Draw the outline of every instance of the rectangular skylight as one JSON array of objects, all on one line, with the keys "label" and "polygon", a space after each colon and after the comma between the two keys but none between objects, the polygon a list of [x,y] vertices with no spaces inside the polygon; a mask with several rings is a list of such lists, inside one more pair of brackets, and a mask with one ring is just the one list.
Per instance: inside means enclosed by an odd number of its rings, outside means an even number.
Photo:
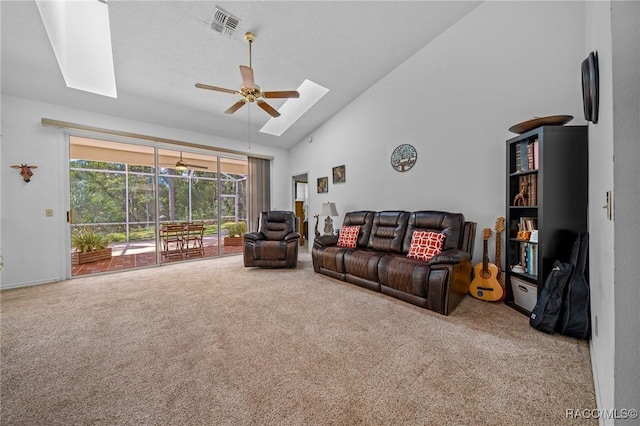
[{"label": "rectangular skylight", "polygon": [[307,79],[305,81],[299,86],[297,90],[300,94],[300,98],[290,98],[286,100],[278,110],[282,116],[275,118],[271,118],[260,130],[260,132],[277,136],[281,135],[319,100],[330,90]]},{"label": "rectangular skylight", "polygon": [[110,32],[108,6],[105,0],[84,0],[66,1],[36,0],[37,6],[66,84],[68,87],[115,98],[117,97],[115,77]]}]

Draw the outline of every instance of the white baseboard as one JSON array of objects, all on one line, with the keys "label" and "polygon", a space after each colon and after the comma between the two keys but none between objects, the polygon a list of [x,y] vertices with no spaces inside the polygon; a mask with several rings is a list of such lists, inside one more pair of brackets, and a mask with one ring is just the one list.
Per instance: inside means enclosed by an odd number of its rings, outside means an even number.
[{"label": "white baseboard", "polygon": [[14,289],[17,288],[28,287],[37,285],[48,284],[61,281],[59,278],[47,278],[49,279],[40,280],[36,281],[28,282],[15,283],[7,285],[2,285],[0,286],[0,290]]}]

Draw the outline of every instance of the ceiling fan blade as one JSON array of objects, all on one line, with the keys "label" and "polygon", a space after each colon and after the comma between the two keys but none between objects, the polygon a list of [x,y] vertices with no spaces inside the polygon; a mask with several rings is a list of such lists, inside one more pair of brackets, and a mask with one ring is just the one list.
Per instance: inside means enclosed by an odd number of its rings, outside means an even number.
[{"label": "ceiling fan blade", "polygon": [[243,84],[245,87],[250,88],[257,88],[254,81],[254,76],[253,69],[249,67],[242,65],[240,65],[240,71],[242,76]]},{"label": "ceiling fan blade", "polygon": [[187,167],[192,168],[205,169],[209,169],[207,168],[209,167],[205,166],[190,164],[185,164]]},{"label": "ceiling fan blade", "polygon": [[257,103],[260,108],[261,108],[273,117],[279,117],[281,114],[267,103],[265,101],[259,100],[258,99]]},{"label": "ceiling fan blade", "polygon": [[263,92],[262,94],[264,98],[299,98],[299,95],[300,96],[298,91],[271,91],[267,92]]},{"label": "ceiling fan blade", "polygon": [[239,93],[235,90],[228,89],[209,85],[204,84],[200,83],[196,83],[194,86],[198,88],[221,92],[233,94]]},{"label": "ceiling fan blade", "polygon": [[246,102],[246,100],[245,99],[241,99],[230,107],[225,111],[223,112],[226,114],[232,114],[242,107]]}]

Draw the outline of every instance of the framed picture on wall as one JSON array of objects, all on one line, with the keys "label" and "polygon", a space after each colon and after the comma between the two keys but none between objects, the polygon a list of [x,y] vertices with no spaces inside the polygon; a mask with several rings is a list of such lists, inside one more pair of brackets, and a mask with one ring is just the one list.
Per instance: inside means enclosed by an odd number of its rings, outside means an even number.
[{"label": "framed picture on wall", "polygon": [[317,179],[317,192],[320,193],[327,193],[328,191],[328,177],[322,177]]},{"label": "framed picture on wall", "polygon": [[339,183],[344,183],[346,180],[345,169],[345,165],[343,165],[339,166],[333,167],[333,182],[334,184]]}]

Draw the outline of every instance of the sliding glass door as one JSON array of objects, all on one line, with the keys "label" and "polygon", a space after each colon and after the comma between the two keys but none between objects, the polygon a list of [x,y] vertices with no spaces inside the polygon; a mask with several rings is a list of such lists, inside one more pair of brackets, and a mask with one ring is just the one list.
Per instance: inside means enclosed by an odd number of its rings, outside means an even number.
[{"label": "sliding glass door", "polygon": [[147,266],[171,262],[241,253],[242,246],[224,237],[246,222],[247,160],[242,158],[228,158],[215,155],[70,136],[70,221],[72,241],[72,275],[78,275]]},{"label": "sliding glass door", "polygon": [[161,252],[160,260],[162,263],[199,257],[220,256],[218,224],[218,156],[199,154],[163,149],[159,149],[158,191],[159,195],[159,217]]}]

